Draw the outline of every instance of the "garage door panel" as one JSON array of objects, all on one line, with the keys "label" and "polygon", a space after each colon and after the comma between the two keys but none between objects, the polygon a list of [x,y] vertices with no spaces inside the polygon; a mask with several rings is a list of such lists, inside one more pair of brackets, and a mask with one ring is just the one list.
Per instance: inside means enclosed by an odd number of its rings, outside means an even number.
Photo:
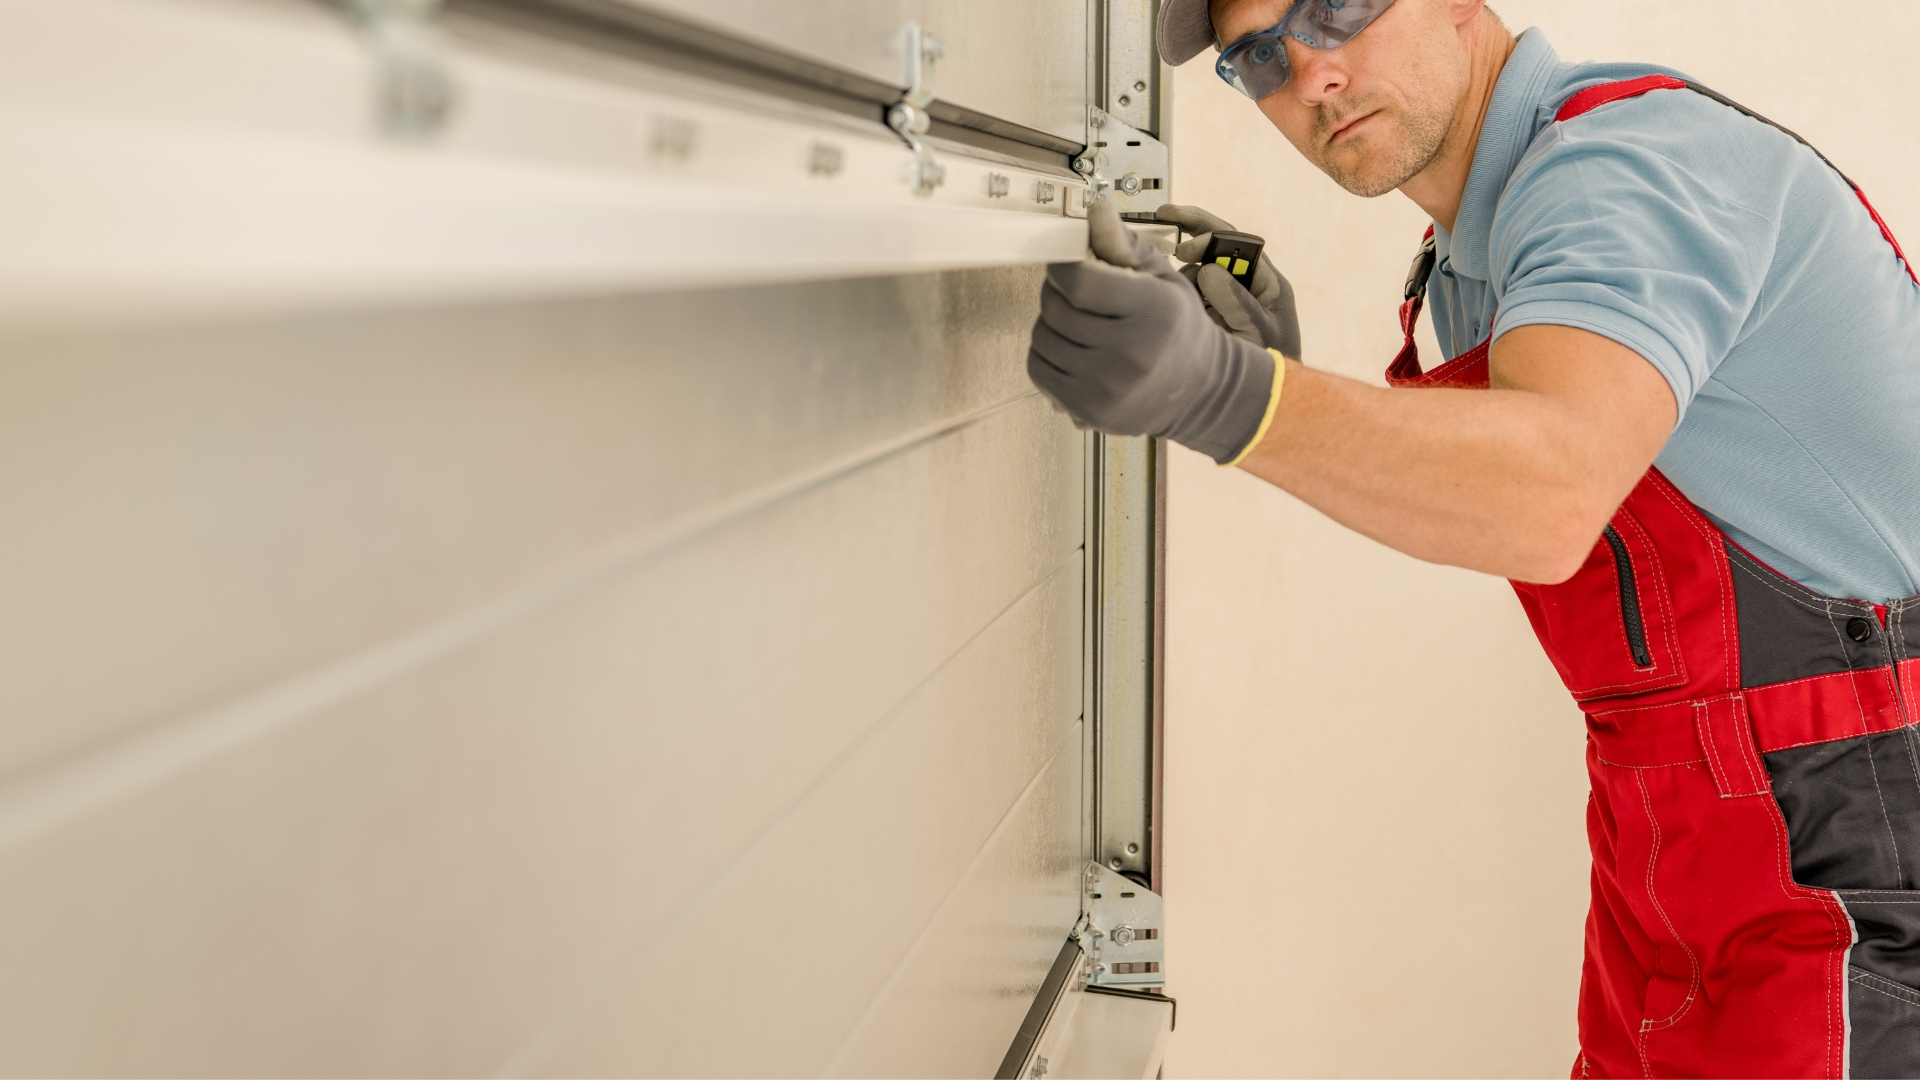
[{"label": "garage door panel", "polygon": [[20,570],[0,576],[0,715],[0,778],[601,562],[630,557],[697,523],[716,506],[751,504],[874,451],[1031,392],[1024,375],[1025,335],[1038,297],[1038,269],[1021,268],[537,305],[311,319],[6,343],[0,347],[0,502],[10,508],[0,561]]},{"label": "garage door panel", "polygon": [[993,1075],[1079,913],[1079,838],[1083,775],[1076,762],[1056,759],[1023,804],[1003,824],[919,938],[828,1065],[827,1075],[856,1077],[985,1076]]},{"label": "garage door panel", "polygon": [[932,68],[932,86],[940,99],[1078,143],[1085,142],[1085,102],[1089,100],[1087,77],[1087,4],[1078,0],[1034,4],[1013,0],[974,0],[965,4],[922,0],[832,0],[796,5],[767,0],[622,0],[632,6],[667,12],[736,38],[765,43],[770,48],[817,58],[887,84],[901,85],[900,27],[913,19],[943,42],[944,53]]},{"label": "garage door panel", "polygon": [[[1082,436],[1033,396],[682,545],[623,576],[317,715],[296,719],[0,857],[0,923],[11,977],[0,984],[0,1066],[12,1071],[340,1072],[484,1072],[619,950],[668,917],[691,889],[720,869],[920,684],[1044,580],[1078,617]],[[1078,622],[1026,649],[1078,712]],[[1005,736],[982,720],[980,739],[993,747]]]},{"label": "garage door panel", "polygon": [[[903,992],[917,998],[921,1034],[931,1034],[927,986],[894,979],[929,927],[990,924],[1004,936],[1007,928],[1050,957],[1075,911],[1080,789],[1078,687],[1062,677],[1080,618],[1077,564],[1034,593],[936,679],[917,700],[755,848],[672,933],[631,959],[627,979],[548,1055],[523,1063],[543,1075],[806,1075],[820,1072],[868,1012],[884,1013]],[[1025,1009],[957,1011],[938,1022],[948,1040],[1005,1049]],[[925,1057],[950,1075],[965,1074],[980,1055],[977,1049],[959,1058]],[[1016,882],[996,877],[1011,856],[1024,873]]]}]

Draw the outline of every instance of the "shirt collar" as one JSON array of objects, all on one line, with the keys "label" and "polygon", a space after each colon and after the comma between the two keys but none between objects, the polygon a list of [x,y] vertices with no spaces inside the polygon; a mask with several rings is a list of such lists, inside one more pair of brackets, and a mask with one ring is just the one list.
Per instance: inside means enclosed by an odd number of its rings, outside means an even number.
[{"label": "shirt collar", "polygon": [[1543,32],[1536,27],[1521,34],[1493,89],[1453,232],[1446,239],[1453,272],[1485,282],[1490,276],[1490,236],[1494,216],[1508,181],[1539,130],[1542,107],[1560,60]]}]

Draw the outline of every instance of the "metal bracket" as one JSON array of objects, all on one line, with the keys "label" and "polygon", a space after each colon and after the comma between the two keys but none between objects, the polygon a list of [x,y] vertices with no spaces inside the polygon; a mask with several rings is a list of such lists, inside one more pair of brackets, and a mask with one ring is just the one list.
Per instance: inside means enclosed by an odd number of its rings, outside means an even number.
[{"label": "metal bracket", "polygon": [[1083,915],[1074,932],[1084,956],[1082,985],[1136,987],[1157,987],[1165,985],[1162,898],[1142,885],[1098,863],[1088,863],[1083,878]]},{"label": "metal bracket", "polygon": [[1086,149],[1073,163],[1073,169],[1088,178],[1090,189],[1096,196],[1114,199],[1121,212],[1149,212],[1167,203],[1170,172],[1170,154],[1165,144],[1097,107],[1088,106]]},{"label": "metal bracket", "polygon": [[379,128],[390,136],[407,139],[424,138],[437,132],[444,126],[454,100],[453,82],[446,63],[444,43],[432,21],[442,0],[343,0],[346,7],[366,33],[375,61],[375,109]]},{"label": "metal bracket", "polygon": [[909,21],[903,25],[900,36],[902,79],[907,88],[901,99],[888,109],[887,123],[913,151],[913,160],[908,164],[906,178],[910,189],[916,194],[928,195],[945,181],[945,169],[936,160],[922,138],[930,130],[931,118],[927,110],[934,97],[932,89],[932,69],[934,62],[944,55],[944,45],[938,38],[926,33],[917,22]]}]

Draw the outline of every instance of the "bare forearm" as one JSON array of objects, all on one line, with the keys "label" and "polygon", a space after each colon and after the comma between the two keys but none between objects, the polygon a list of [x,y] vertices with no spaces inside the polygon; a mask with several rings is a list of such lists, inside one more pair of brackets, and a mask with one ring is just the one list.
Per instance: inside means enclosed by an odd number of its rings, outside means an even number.
[{"label": "bare forearm", "polygon": [[[1288,491],[1349,527],[1418,558],[1526,580],[1560,581],[1577,569],[1612,512],[1650,462],[1671,423],[1670,394],[1666,418],[1619,427],[1572,395],[1502,384],[1497,370],[1494,390],[1388,390],[1292,364],[1269,434],[1241,466]],[[1586,364],[1581,372],[1588,393],[1643,394],[1649,368],[1635,355],[1624,376],[1632,386],[1612,386],[1618,373],[1605,364]],[[1667,391],[1653,374],[1658,393]]]}]

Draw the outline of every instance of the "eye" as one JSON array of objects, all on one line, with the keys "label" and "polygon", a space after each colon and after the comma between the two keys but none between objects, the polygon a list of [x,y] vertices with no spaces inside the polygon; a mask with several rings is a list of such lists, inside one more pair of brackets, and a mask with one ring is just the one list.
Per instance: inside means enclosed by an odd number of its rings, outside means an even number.
[{"label": "eye", "polygon": [[1274,58],[1275,49],[1272,43],[1263,41],[1255,45],[1251,51],[1251,58],[1255,64],[1267,64]]}]

